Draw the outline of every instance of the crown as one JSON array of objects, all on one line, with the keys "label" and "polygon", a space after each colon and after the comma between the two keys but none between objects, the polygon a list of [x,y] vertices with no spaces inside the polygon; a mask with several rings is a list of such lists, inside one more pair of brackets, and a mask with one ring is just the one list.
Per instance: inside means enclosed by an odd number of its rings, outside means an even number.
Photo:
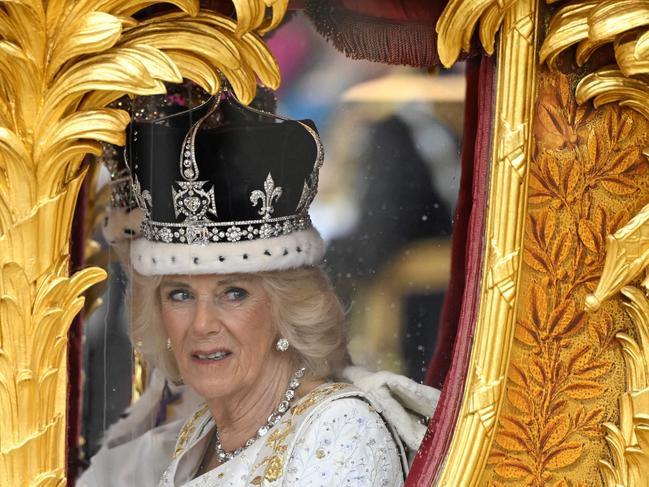
[{"label": "crown", "polygon": [[225,86],[220,93],[199,107],[152,121],[134,121],[130,126],[125,156],[131,172],[135,200],[145,214],[142,228],[144,237],[132,246],[132,261],[139,273],[146,274],[210,273],[215,272],[246,272],[312,265],[322,258],[324,246],[309,217],[308,209],[317,192],[318,176],[324,154],[321,142],[312,122],[294,120],[242,105]]}]

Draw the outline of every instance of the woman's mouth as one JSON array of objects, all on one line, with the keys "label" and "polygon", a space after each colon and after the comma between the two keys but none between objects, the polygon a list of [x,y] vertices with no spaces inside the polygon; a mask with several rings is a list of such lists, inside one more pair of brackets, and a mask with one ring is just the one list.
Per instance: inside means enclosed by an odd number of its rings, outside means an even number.
[{"label": "woman's mouth", "polygon": [[215,351],[217,352],[205,353],[196,353],[192,354],[192,358],[202,361],[218,361],[222,360],[232,354],[228,351]]}]

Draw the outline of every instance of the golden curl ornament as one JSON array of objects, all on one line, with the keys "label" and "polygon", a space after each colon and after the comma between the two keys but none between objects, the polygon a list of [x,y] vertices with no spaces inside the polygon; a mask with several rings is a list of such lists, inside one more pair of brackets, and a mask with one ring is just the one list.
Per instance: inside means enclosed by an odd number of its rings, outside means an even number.
[{"label": "golden curl ornament", "polygon": [[280,84],[277,64],[256,31],[262,33],[278,25],[286,11],[288,0],[233,0],[238,21],[213,12],[201,11],[197,0],[169,0],[179,11],[145,19],[134,15],[155,3],[148,0],[0,0],[0,412],[0,477],[3,485],[64,486],[67,332],[74,317],[84,304],[83,291],[106,277],[103,270],[89,267],[69,277],[69,236],[77,195],[87,169],[83,164],[85,154],[100,154],[100,143],[124,144],[128,113],[105,106],[125,94],[144,95],[165,93],[164,82],[180,82],[187,77],[211,93],[218,92],[222,72],[242,101],[249,102],[254,97],[257,79],[273,89]]}]

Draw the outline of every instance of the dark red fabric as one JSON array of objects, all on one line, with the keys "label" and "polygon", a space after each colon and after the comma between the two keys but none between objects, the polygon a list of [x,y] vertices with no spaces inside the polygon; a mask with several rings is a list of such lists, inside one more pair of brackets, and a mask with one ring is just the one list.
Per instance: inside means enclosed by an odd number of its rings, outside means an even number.
[{"label": "dark red fabric", "polygon": [[[75,317],[68,333],[68,354],[67,358],[68,376],[67,401],[66,461],[66,467],[67,487],[74,486],[78,472],[79,464],[79,440],[81,424],[82,394],[83,322],[83,311]],[[71,275],[84,267],[85,241],[85,226],[87,199],[87,191],[88,179],[82,185],[77,201],[72,225],[70,245],[70,264],[69,269]]]},{"label": "dark red fabric", "polygon": [[[467,205],[462,214],[466,221],[466,243],[464,255],[453,258],[465,261],[465,279],[456,276],[452,278],[463,282],[464,291],[450,369],[444,381],[441,397],[434,416],[429,423],[427,432],[416,456],[406,483],[407,487],[431,485],[443,463],[452,437],[461,401],[479,303],[480,273],[484,249],[484,234],[488,193],[488,183],[494,96],[493,88],[495,65],[493,58],[484,57],[479,61],[467,61],[467,97],[465,118],[478,118],[474,134],[464,134],[463,151],[463,171],[471,170],[471,166],[464,154],[474,152],[471,196],[466,192],[460,195],[467,199],[460,204]],[[445,317],[450,320],[444,324],[449,328],[442,332],[447,338],[454,326],[450,318],[456,305],[449,300],[458,298],[457,294],[449,298]],[[455,254],[462,254],[462,241],[454,234]],[[435,379],[435,372],[429,372],[428,379]],[[463,182],[468,181],[463,174]],[[468,129],[472,127],[469,120]]]},{"label": "dark red fabric", "polygon": [[419,0],[414,1],[398,0],[305,0],[305,12],[311,20],[319,34],[326,38],[337,49],[352,59],[365,59],[381,63],[422,67],[430,67],[440,64],[436,44],[437,34],[435,28],[436,22],[447,1]]},{"label": "dark red fabric", "polygon": [[435,0],[341,0],[341,4],[347,9],[352,12],[378,18],[390,20],[432,22],[436,20],[444,7],[446,2],[442,2]]},{"label": "dark red fabric", "polygon": [[451,363],[451,359],[462,303],[462,299],[465,287],[465,272],[467,248],[467,236],[469,221],[472,213],[474,200],[473,190],[474,176],[475,141],[478,123],[478,88],[480,59],[468,60],[466,64],[467,69],[466,74],[467,78],[461,168],[461,177],[457,205],[455,213],[452,237],[451,270],[450,279],[442,309],[435,349],[426,373],[424,383],[437,388],[441,388]]}]

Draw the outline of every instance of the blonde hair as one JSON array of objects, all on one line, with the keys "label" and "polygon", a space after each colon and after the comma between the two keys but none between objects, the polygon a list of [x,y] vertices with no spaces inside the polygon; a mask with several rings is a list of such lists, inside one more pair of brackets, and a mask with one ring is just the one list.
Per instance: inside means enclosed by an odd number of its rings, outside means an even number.
[{"label": "blonde hair", "polygon": [[[308,376],[320,379],[327,378],[350,363],[347,345],[344,311],[326,274],[318,267],[304,267],[296,269],[257,273],[270,299],[272,320],[276,327],[278,335],[287,338],[295,365],[306,366]],[[146,277],[133,272],[128,294],[131,340],[149,363],[159,368],[173,381],[181,378],[173,353],[167,350],[167,336],[162,324],[159,289],[163,276]]]}]

